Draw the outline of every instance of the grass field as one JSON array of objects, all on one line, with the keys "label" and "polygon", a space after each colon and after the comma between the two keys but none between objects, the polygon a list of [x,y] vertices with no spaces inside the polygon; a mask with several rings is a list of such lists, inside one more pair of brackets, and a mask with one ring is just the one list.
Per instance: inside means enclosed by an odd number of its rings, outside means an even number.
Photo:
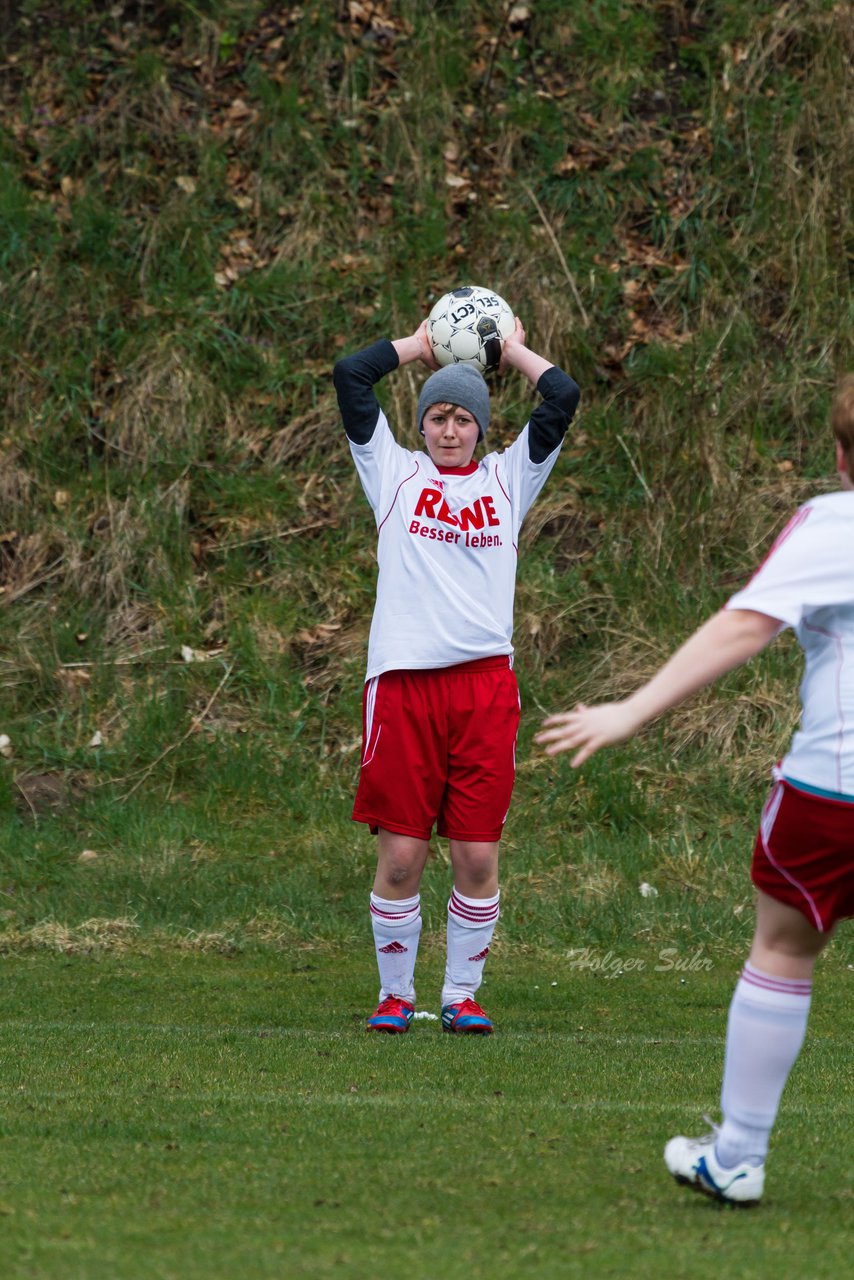
[{"label": "grass field", "polygon": [[[28,956],[6,961],[2,997],[3,1118],[0,1145],[0,1268],[12,1280],[178,1280],[183,1277],[367,1277],[394,1272],[420,1279],[476,1277],[658,1276],[825,1277],[844,1275],[850,1255],[851,1171],[844,1138],[852,1123],[849,1037],[845,1022],[851,973],[832,952],[818,985],[809,1043],[789,1083],[769,1164],[768,1196],[758,1211],[730,1211],[677,1187],[664,1170],[660,1149],[670,1134],[697,1126],[717,1100],[723,1023],[735,969],[730,960],[680,972],[655,953],[635,953],[635,969],[610,978],[559,956],[502,956],[487,984],[500,1032],[487,1041],[443,1037],[435,1022],[418,1022],[407,1038],[369,1037],[361,1026],[373,979],[354,979],[352,956],[320,948],[289,956]],[[439,986],[441,956],[437,947],[426,955],[422,985]]]}]

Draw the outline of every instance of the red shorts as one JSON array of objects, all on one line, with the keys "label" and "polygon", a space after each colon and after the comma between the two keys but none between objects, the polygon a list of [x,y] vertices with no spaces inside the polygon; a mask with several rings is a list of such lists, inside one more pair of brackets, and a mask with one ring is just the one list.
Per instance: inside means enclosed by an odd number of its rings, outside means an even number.
[{"label": "red shorts", "polygon": [[508,656],[490,657],[442,669],[389,671],[366,682],[363,700],[363,751],[360,777],[352,818],[396,833],[428,840],[435,822],[439,835],[458,840],[491,842],[499,840],[509,807],[515,775],[515,745],[520,716],[518,687]]},{"label": "red shorts", "polygon": [[775,899],[800,910],[817,931],[828,932],[838,920],[854,916],[854,804],[810,794],[781,779],[774,786],[764,807],[754,850],[751,874],[757,888]]}]

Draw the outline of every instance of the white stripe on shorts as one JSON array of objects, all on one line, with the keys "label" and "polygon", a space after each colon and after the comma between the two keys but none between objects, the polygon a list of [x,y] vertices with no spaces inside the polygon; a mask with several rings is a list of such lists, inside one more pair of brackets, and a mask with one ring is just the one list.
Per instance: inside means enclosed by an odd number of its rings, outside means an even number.
[{"label": "white stripe on shorts", "polygon": [[362,762],[363,769],[372,762],[379,741],[382,725],[378,724],[376,734],[372,740],[377,688],[379,676],[375,676],[367,682],[365,694],[365,741]]},{"label": "white stripe on shorts", "polygon": [[815,928],[820,932],[825,932],[825,926],[814,899],[805,886],[780,865],[772,853],[770,847],[771,834],[784,796],[784,785],[782,781],[777,781],[764,807],[760,824],[760,830],[763,847],[768,860],[778,873],[802,895],[809,906]]}]

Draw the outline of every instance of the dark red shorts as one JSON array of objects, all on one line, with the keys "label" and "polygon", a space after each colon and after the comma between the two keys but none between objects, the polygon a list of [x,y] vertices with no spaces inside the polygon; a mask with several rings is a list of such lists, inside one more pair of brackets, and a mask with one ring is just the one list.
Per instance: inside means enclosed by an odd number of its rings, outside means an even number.
[{"label": "dark red shorts", "polygon": [[764,807],[754,850],[751,874],[756,887],[773,898],[800,910],[817,931],[828,932],[838,920],[854,916],[854,804],[827,798],[802,791],[781,778],[775,784]]},{"label": "dark red shorts", "polygon": [[510,804],[515,774],[515,745],[520,716],[518,686],[507,656],[480,659],[444,669],[389,671],[366,682],[363,700],[363,751],[360,777],[352,818],[399,834],[428,839],[435,824],[440,835],[459,840],[491,842],[499,840]]}]

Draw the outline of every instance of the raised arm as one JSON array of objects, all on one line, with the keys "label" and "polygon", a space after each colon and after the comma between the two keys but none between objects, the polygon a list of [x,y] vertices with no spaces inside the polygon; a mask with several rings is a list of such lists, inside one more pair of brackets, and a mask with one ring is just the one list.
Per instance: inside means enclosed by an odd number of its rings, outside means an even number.
[{"label": "raised arm", "polygon": [[529,456],[534,463],[541,463],[560,445],[579,402],[580,390],[572,378],[555,365],[526,346],[524,330],[517,316],[515,332],[504,341],[499,369],[503,372],[510,368],[516,369],[528,379],[542,397],[542,401],[533,412],[529,421],[528,440]]},{"label": "raised arm", "polygon": [[333,379],[346,434],[356,445],[369,443],[377,424],[381,408],[372,388],[386,375],[401,366],[419,359],[431,369],[438,368],[426,337],[426,322],[423,322],[415,333],[408,337],[394,340],[382,339],[364,349],[338,361],[333,370]]},{"label": "raised arm", "polygon": [[399,357],[393,342],[383,338],[368,347],[338,361],[333,368],[333,380],[345,431],[349,439],[356,444],[368,444],[379,420],[380,407],[373,390],[374,385],[399,365]]},{"label": "raised arm", "polygon": [[548,717],[535,738],[550,756],[576,748],[571,764],[577,768],[598,750],[631,737],[645,724],[729,671],[745,663],[763,649],[780,632],[780,620],[750,610],[726,609],[716,614],[704,624],[675,652],[650,681],[625,700],[590,707],[579,703],[575,710]]},{"label": "raised arm", "polygon": [[427,320],[424,320],[413,334],[408,337],[394,340],[392,344],[399,357],[399,362],[401,366],[418,360],[425,364],[431,371],[437,371],[439,365],[433,353],[427,334]]}]

